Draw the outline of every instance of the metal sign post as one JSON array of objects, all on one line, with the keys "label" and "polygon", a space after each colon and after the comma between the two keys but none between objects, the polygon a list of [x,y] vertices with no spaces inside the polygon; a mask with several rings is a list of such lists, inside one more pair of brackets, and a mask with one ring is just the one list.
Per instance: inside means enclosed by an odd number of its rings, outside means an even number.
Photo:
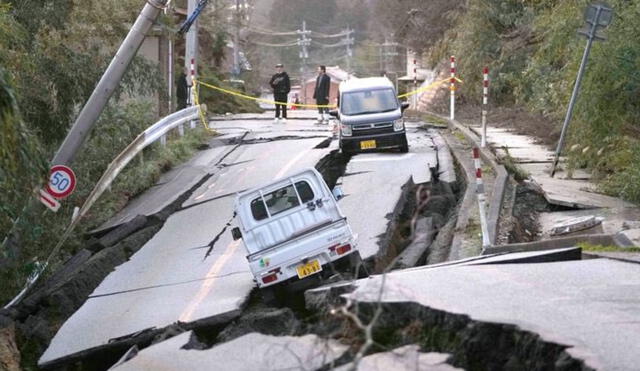
[{"label": "metal sign post", "polygon": [[597,33],[598,29],[607,27],[611,23],[613,12],[611,8],[604,4],[592,4],[587,9],[585,13],[585,19],[586,25],[585,29],[579,30],[578,33],[587,37],[587,41],[583,56],[564,122],[551,170],[550,176],[554,177],[566,135],[580,87],[582,78],[585,72],[587,62],[590,52],[592,44],[594,40],[605,40],[605,37]]}]

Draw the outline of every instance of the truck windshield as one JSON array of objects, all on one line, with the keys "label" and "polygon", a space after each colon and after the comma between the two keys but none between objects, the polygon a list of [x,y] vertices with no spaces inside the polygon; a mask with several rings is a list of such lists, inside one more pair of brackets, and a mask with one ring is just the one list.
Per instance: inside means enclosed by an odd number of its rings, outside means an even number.
[{"label": "truck windshield", "polygon": [[[293,185],[288,185],[270,193],[264,195],[264,200],[260,197],[253,199],[250,204],[252,214],[256,221],[267,219],[269,215],[273,216],[277,214],[298,206],[302,203],[312,201],[315,197],[312,189],[308,182],[304,181],[300,181],[295,183],[297,195]],[[298,200],[298,193],[300,197]]]},{"label": "truck windshield", "polygon": [[342,94],[341,111],[343,115],[354,115],[385,112],[392,111],[398,108],[398,102],[393,89],[389,88],[350,92]]}]

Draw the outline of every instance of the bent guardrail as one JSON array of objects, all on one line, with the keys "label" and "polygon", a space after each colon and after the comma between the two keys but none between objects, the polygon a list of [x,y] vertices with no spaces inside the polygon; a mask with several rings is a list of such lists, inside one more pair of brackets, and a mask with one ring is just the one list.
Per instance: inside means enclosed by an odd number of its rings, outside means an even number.
[{"label": "bent guardrail", "polygon": [[74,216],[72,221],[63,234],[61,238],[38,271],[33,273],[29,278],[23,290],[11,301],[3,308],[8,308],[18,303],[38,279],[47,267],[52,257],[55,256],[61,247],[82,218],[90,209],[102,194],[107,190],[118,175],[126,166],[133,159],[144,149],[166,135],[171,130],[189,121],[199,119],[200,111],[206,112],[206,107],[203,103],[202,105],[193,106],[174,113],[163,118],[145,130],[117,156],[114,158],[98,181],[80,209]]}]

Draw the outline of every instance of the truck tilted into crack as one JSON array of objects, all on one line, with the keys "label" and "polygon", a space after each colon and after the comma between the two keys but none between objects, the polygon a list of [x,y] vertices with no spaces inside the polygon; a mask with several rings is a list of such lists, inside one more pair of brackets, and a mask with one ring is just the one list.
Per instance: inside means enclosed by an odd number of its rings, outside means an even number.
[{"label": "truck tilted into crack", "polygon": [[266,298],[273,300],[277,288],[295,292],[317,285],[350,269],[358,270],[362,268],[360,255],[356,246],[356,239],[345,217],[338,207],[340,188],[335,188],[333,193],[317,170],[310,168],[238,194],[234,205],[238,226],[232,229],[233,240],[242,239],[248,254],[247,259],[254,279]]}]

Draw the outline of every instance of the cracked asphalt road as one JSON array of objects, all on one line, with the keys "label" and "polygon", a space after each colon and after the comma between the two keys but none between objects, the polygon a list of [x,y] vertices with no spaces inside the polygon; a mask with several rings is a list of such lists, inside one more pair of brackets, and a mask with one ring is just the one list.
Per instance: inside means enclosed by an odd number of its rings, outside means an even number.
[{"label": "cracked asphalt road", "polygon": [[[177,322],[191,323],[218,316],[239,314],[254,284],[245,259],[245,251],[240,241],[233,241],[227,228],[234,223],[232,207],[235,193],[307,167],[311,167],[337,147],[334,140],[327,148],[315,148],[332,135],[329,127],[314,125],[313,121],[291,120],[285,125],[262,121],[220,121],[213,124],[223,135],[216,140],[242,137],[243,142],[219,147],[199,153],[194,159],[163,177],[159,185],[135,201],[106,226],[112,226],[142,214],[149,214],[175,199],[203,179],[208,178],[183,204],[181,209],[169,217],[160,231],[124,264],[116,268],[96,289],[85,303],[60,329],[39,361],[43,365],[89,350],[94,350],[108,345],[111,339],[121,338],[150,328],[161,329]],[[376,220],[375,225],[387,225],[386,217],[397,201],[397,195],[374,189],[389,176],[390,169],[395,168],[393,177],[404,181],[416,171],[422,179],[428,180],[428,171],[419,166],[418,159],[433,149],[425,147],[423,135],[413,128],[409,141],[420,153],[401,154],[393,153],[369,154],[356,161],[367,165],[366,179],[375,179],[350,190],[352,200],[358,199],[353,193],[367,192],[366,197],[383,206],[371,215],[363,215],[359,209],[346,204],[344,212],[352,219]],[[376,229],[361,234],[366,242],[372,239],[367,233],[379,233]],[[188,179],[180,178],[189,173]]]}]

